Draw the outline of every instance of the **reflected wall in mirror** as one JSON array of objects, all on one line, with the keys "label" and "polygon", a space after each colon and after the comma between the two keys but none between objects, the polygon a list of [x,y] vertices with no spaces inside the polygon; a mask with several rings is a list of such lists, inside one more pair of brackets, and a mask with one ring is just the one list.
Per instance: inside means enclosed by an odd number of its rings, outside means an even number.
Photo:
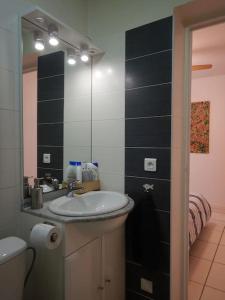
[{"label": "reflected wall in mirror", "polygon": [[[98,50],[93,51],[93,46],[88,46],[84,36],[82,41],[82,36],[75,32],[68,32],[65,27],[61,28],[61,32],[70,37],[69,41],[66,40],[66,36],[60,37],[57,31],[57,38],[60,43],[56,46],[49,45],[49,31],[42,27],[49,26],[50,22],[54,24],[54,28],[62,26],[55,21],[50,20],[47,16],[42,16],[46,26],[35,24],[41,16],[33,13],[23,18],[22,24],[23,44],[23,125],[24,147],[24,176],[25,180],[29,179],[29,183],[33,185],[33,179],[38,177],[41,178],[49,176],[63,182],[64,171],[70,160],[91,162],[91,87],[92,57],[86,62],[82,54],[98,53]],[[39,40],[44,48],[38,51],[35,44]],[[76,45],[71,44],[71,36],[73,41],[78,40]],[[83,49],[87,52],[83,53]],[[86,51],[91,48],[92,50]]]}]

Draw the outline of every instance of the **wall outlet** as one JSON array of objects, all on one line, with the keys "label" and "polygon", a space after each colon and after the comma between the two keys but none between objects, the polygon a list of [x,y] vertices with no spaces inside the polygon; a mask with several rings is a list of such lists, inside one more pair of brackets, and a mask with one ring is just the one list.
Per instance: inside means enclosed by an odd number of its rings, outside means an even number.
[{"label": "wall outlet", "polygon": [[48,164],[52,163],[51,162],[51,154],[47,153],[43,153],[43,163]]},{"label": "wall outlet", "polygon": [[144,278],[141,278],[141,289],[146,292],[152,294],[153,292],[153,282]]},{"label": "wall outlet", "polygon": [[157,168],[157,159],[155,158],[145,158],[144,161],[144,171],[155,172],[156,172]]}]

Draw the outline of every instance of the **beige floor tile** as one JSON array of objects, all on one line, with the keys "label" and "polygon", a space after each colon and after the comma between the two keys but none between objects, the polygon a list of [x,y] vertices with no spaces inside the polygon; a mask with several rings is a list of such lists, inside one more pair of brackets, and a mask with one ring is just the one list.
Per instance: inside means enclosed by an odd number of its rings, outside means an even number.
[{"label": "beige floor tile", "polygon": [[202,300],[225,300],[225,293],[221,291],[217,290],[214,289],[206,286],[204,289],[201,299]]},{"label": "beige floor tile", "polygon": [[212,261],[216,252],[217,246],[216,244],[203,241],[199,240],[197,240],[192,247],[190,253],[190,255],[196,257],[204,259],[210,260]]},{"label": "beige floor tile", "polygon": [[225,291],[225,265],[216,263],[213,263],[207,280],[206,285],[220,290]]},{"label": "beige floor tile", "polygon": [[188,300],[199,300],[202,292],[203,287],[204,286],[195,282],[189,281],[188,286]]},{"label": "beige floor tile", "polygon": [[210,228],[206,227],[206,229],[205,227],[199,236],[198,239],[204,241],[217,244],[219,243],[222,233],[222,231],[221,230],[217,230]]},{"label": "beige floor tile", "polygon": [[202,284],[204,284],[206,280],[211,264],[211,262],[207,260],[205,260],[190,256],[189,264],[190,262],[189,269],[189,280],[192,281]]},{"label": "beige floor tile", "polygon": [[[225,264],[225,246],[223,245],[219,245],[219,247],[218,247],[214,261],[215,262],[223,264]],[[225,274],[224,275],[225,277]]]},{"label": "beige floor tile", "polygon": [[223,232],[220,242],[221,245],[225,245],[225,232]]}]

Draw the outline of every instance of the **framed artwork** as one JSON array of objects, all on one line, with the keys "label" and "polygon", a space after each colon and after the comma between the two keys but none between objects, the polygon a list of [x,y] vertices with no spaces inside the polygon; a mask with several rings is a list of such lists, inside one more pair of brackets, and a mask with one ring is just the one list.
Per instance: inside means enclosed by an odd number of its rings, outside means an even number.
[{"label": "framed artwork", "polygon": [[191,142],[190,149],[191,153],[209,153],[209,131],[210,109],[210,102],[208,101],[202,101],[200,102],[192,102],[191,105]]}]

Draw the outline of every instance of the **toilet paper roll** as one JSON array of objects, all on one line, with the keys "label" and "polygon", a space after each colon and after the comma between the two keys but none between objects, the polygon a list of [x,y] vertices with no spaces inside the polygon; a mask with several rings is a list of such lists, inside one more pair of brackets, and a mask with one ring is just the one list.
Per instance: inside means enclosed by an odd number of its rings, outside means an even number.
[{"label": "toilet paper roll", "polygon": [[51,250],[55,249],[59,246],[62,237],[60,229],[58,227],[47,224],[40,223],[35,225],[32,229],[30,236],[30,240],[32,245],[37,248],[43,248]]}]

